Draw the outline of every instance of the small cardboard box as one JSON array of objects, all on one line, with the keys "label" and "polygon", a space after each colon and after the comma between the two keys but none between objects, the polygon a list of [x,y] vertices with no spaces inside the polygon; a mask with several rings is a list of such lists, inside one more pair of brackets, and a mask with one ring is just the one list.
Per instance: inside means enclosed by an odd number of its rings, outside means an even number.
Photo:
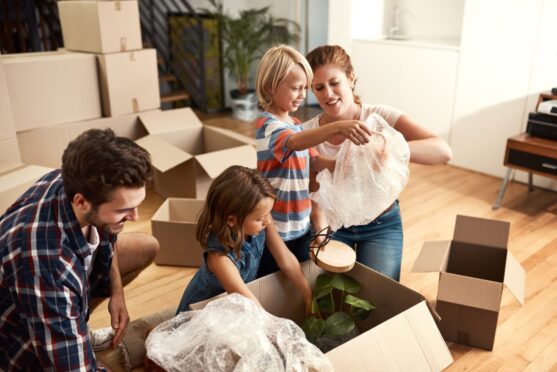
[{"label": "small cardboard box", "polygon": [[138,2],[134,0],[104,2],[92,1],[68,1],[58,2],[59,13],[65,48],[68,50],[88,52],[102,54],[142,49]]},{"label": "small cardboard box", "polygon": [[232,132],[222,129],[204,126],[190,108],[139,114],[140,120],[150,134],[136,142],[150,152],[155,172],[154,183],[156,192],[164,197],[176,197],[204,199],[213,179],[231,165],[241,165],[251,168],[256,168],[256,152],[249,139],[238,136]]},{"label": "small cardboard box", "polygon": [[90,54],[59,51],[61,52],[41,52],[24,54],[2,55],[2,62],[6,79],[16,132],[60,124],[97,118],[101,117],[101,106],[96,57]]},{"label": "small cardboard box", "polygon": [[14,164],[5,164],[0,166],[0,216],[36,181],[51,170],[50,168],[32,165]]},{"label": "small cardboard box", "polygon": [[197,219],[204,205],[204,201],[196,199],[176,198],[167,198],[151,218],[152,235],[159,241],[160,249],[155,259],[155,263],[161,265],[172,265],[179,266],[200,267],[202,260],[203,250],[200,245],[195,236],[195,232],[197,225]]},{"label": "small cardboard box", "polygon": [[70,141],[82,133],[90,129],[96,128],[101,129],[108,128],[112,128],[116,135],[125,137],[135,140],[147,134],[144,128],[139,123],[137,114],[132,114],[111,118],[105,118],[58,125],[54,126],[19,132],[17,136],[23,162],[30,164],[41,165],[56,168],[60,168],[63,153]]},{"label": "small cardboard box", "polygon": [[493,348],[503,287],[507,287],[511,293],[520,303],[524,305],[525,275],[524,269],[507,248],[510,225],[508,222],[457,215],[453,238],[451,241],[439,241],[425,242],[413,268],[414,272],[423,272],[440,271],[436,309],[441,317],[440,328],[443,335],[446,340],[490,350]]},{"label": "small cardboard box", "polygon": [[[423,296],[399,283],[356,262],[354,268],[346,274],[360,282],[361,289],[357,296],[370,300],[376,307],[368,318],[358,324],[361,334],[355,338],[326,353],[336,371],[439,371],[450,365],[453,361],[451,354],[436,325],[428,304]],[[290,319],[301,325],[305,317],[305,310],[302,297],[291,282],[280,271],[246,284],[250,288],[265,310],[276,316]],[[325,271],[307,260],[302,265],[302,269],[309,283],[313,287],[317,276]],[[202,308],[213,299],[191,305],[194,310]]]},{"label": "small cardboard box", "polygon": [[109,117],[151,110],[160,108],[160,96],[156,53],[155,49],[144,49],[136,51],[108,54],[97,56],[99,63],[99,75],[102,95],[103,115]]}]

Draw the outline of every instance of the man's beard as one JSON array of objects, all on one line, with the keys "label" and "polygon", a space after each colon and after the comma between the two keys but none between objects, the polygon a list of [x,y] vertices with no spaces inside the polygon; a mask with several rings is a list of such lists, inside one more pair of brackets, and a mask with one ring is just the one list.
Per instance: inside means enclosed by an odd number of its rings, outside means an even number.
[{"label": "man's beard", "polygon": [[[97,208],[94,208],[85,214],[85,220],[91,225],[95,226],[98,230],[109,234],[116,235],[123,231],[123,223],[121,228],[114,228],[109,224],[104,223],[103,221],[98,218],[97,212]],[[120,221],[125,223],[125,220]]]}]

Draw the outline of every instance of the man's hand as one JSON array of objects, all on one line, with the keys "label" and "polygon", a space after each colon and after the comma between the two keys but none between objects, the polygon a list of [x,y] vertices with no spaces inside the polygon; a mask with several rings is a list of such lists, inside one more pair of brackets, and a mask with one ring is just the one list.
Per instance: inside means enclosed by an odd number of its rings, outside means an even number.
[{"label": "man's hand", "polygon": [[124,335],[126,331],[130,321],[130,319],[125,302],[124,295],[122,291],[117,291],[111,295],[109,300],[108,309],[111,316],[111,327],[115,330],[115,334],[112,341],[112,348],[116,347],[119,343]]}]

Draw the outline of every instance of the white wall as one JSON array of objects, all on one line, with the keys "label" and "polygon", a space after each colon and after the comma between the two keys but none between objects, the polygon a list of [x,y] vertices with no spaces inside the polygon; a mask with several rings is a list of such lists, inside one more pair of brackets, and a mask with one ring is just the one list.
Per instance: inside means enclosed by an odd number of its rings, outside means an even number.
[{"label": "white wall", "polygon": [[352,5],[351,7],[352,0],[329,0],[329,17],[328,22],[329,26],[328,35],[328,44],[339,45],[345,49],[350,55],[352,43],[351,29],[352,15]]},{"label": "white wall", "polygon": [[519,133],[523,127],[523,121],[529,89],[540,17],[543,0],[492,0],[487,2],[480,0],[466,0],[460,52],[460,63],[458,75],[451,143],[454,154],[453,164],[496,176],[503,176],[505,172],[503,161],[507,138]]}]

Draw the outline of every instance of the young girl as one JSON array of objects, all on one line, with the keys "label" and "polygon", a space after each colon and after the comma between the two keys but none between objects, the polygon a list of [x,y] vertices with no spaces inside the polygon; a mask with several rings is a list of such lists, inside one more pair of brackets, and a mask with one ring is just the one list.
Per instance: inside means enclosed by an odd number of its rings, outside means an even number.
[{"label": "young girl", "polygon": [[[259,66],[256,81],[256,90],[260,103],[265,111],[256,123],[257,129],[256,136],[257,146],[258,170],[269,180],[278,198],[272,210],[272,216],[281,237],[300,262],[309,259],[309,248],[311,237],[310,220],[323,220],[320,216],[312,215],[312,205],[309,195],[309,183],[310,161],[312,171],[319,171],[325,167],[334,168],[334,160],[322,158],[312,147],[323,142],[336,135],[349,139],[356,144],[368,143],[371,132],[365,123],[355,120],[347,120],[336,122],[331,125],[303,131],[299,121],[289,113],[296,111],[305,98],[307,89],[311,84],[313,73],[307,61],[299,52],[285,45],[279,45],[268,50],[263,57]],[[264,250],[258,277],[277,271],[277,266],[270,251]]]},{"label": "young girl", "polygon": [[177,312],[189,310],[189,305],[207,299],[224,292],[242,294],[258,303],[257,299],[245,284],[256,278],[263,250],[266,244],[281,269],[300,291],[308,308],[311,303],[311,290],[294,255],[288,250],[280,238],[273,223],[270,213],[276,198],[268,181],[257,171],[240,166],[231,166],[214,180],[208,192],[205,205],[199,218],[195,236],[204,249],[204,262],[191,281],[183,294]]}]

